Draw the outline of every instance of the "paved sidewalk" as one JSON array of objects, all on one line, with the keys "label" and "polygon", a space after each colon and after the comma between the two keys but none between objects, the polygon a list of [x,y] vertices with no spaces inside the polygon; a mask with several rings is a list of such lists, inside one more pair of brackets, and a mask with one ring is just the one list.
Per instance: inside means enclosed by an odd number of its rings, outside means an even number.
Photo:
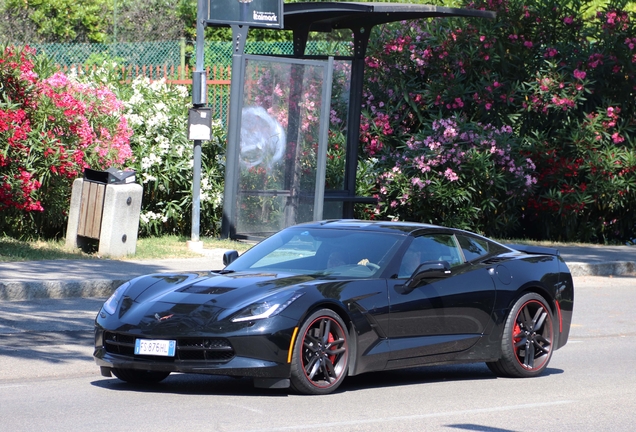
[{"label": "paved sidewalk", "polygon": [[[183,259],[149,260],[111,260],[105,259],[83,260],[64,260],[13,262],[0,262],[0,301],[32,300],[41,298],[108,297],[117,286],[127,280],[144,274],[166,272],[181,272],[223,269],[222,256],[225,250],[219,249],[204,250],[205,256]],[[584,247],[559,247],[560,252],[574,276],[602,276],[636,274],[636,246],[586,246]]]}]

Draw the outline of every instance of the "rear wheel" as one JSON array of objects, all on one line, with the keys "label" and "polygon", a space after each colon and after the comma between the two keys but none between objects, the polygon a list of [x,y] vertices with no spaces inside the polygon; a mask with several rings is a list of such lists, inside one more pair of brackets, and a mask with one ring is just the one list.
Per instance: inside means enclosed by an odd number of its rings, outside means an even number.
[{"label": "rear wheel", "polygon": [[112,373],[119,379],[130,383],[141,384],[152,384],[160,382],[169,376],[170,372],[129,369],[112,368]]},{"label": "rear wheel", "polygon": [[515,304],[506,320],[502,338],[502,356],[498,361],[487,363],[488,367],[498,376],[511,377],[533,377],[541,374],[546,368],[551,358],[554,336],[553,319],[550,307],[543,297],[535,293],[529,293],[522,296]]},{"label": "rear wheel", "polygon": [[349,359],[348,335],[346,326],[340,317],[330,309],[323,309],[317,311],[307,318],[300,329],[294,346],[291,364],[291,388],[297,392],[304,394],[315,394],[319,395],[331,393],[339,387],[347,374]]}]

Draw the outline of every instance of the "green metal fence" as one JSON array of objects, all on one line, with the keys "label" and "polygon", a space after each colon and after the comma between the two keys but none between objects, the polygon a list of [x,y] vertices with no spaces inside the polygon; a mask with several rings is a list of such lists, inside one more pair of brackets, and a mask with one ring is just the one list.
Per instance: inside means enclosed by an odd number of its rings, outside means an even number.
[{"label": "green metal fence", "polygon": [[[179,66],[182,61],[190,62],[190,53],[194,50],[186,44],[185,40],[177,41],[122,43],[111,44],[83,43],[65,44],[61,43],[41,44],[32,45],[39,53],[47,54],[57,65],[66,66],[84,64],[96,55],[110,57],[117,60],[124,65]],[[224,42],[213,41],[205,43],[205,61],[208,66],[217,65],[230,66],[232,56],[232,41]],[[276,55],[293,55],[293,44],[290,40],[282,42],[247,42],[245,52],[251,54]],[[347,55],[351,53],[351,44],[346,42],[311,41],[307,45],[306,54],[311,55]]]},{"label": "green metal fence", "polygon": [[83,64],[96,55],[105,55],[117,60],[126,65],[180,65],[183,49],[180,41],[166,41],[164,42],[124,43],[110,44],[88,43],[75,43],[71,44],[57,43],[32,45],[39,53],[43,53],[52,59],[54,63],[63,66]]},{"label": "green metal fence", "polygon": [[[175,41],[105,44],[76,43],[72,44],[33,44],[32,47],[51,58],[54,63],[64,70],[89,63],[96,64],[105,57],[114,59],[122,66],[126,68],[126,78],[131,79],[140,76],[156,79],[164,78],[178,84],[191,84],[191,72],[194,60],[191,56],[194,48],[183,39]],[[229,103],[229,84],[233,45],[231,41],[225,42],[211,42],[205,42],[205,65],[209,68],[208,79],[214,81],[209,86],[209,104],[218,118],[225,122],[227,118],[227,110]],[[245,52],[249,54],[274,55],[293,55],[293,41],[282,42],[246,42]],[[350,55],[352,51],[352,44],[345,42],[309,41],[306,48],[306,55]]]}]

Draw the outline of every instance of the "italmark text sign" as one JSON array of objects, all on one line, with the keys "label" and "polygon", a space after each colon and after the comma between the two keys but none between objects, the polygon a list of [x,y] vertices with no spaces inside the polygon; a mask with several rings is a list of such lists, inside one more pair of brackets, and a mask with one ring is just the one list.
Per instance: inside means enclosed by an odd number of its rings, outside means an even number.
[{"label": "italmark text sign", "polygon": [[234,24],[252,27],[283,28],[283,0],[207,0],[208,4],[208,15],[206,23],[211,24],[224,24],[229,25]]}]

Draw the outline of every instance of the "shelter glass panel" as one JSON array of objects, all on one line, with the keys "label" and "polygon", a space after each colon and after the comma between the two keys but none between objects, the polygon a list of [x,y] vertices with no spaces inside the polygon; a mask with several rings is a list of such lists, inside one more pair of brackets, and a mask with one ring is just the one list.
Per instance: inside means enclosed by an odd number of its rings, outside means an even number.
[{"label": "shelter glass panel", "polygon": [[[322,100],[326,84],[326,74],[327,62],[271,59],[264,57],[246,56],[244,74],[243,103],[241,118],[236,235],[251,237],[266,237],[285,227],[322,218],[322,205],[316,214],[317,185],[324,182],[324,161],[327,143],[320,144]],[[319,162],[322,151],[322,168]]]}]

